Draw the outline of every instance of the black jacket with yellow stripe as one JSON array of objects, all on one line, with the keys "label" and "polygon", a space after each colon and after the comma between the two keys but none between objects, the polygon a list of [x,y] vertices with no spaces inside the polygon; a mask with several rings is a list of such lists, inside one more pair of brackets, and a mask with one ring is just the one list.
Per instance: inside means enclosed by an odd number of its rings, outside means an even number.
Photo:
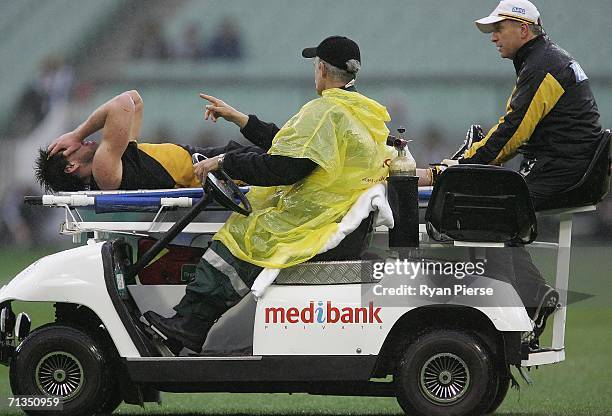
[{"label": "black jacket with yellow stripe", "polygon": [[513,157],[517,152],[524,153],[527,158],[534,159],[542,157],[570,161],[575,160],[582,167],[582,162],[591,158],[602,135],[602,129],[599,123],[599,113],[586,75],[577,62],[565,51],[552,42],[544,35],[531,40],[520,48],[513,60],[518,78],[516,85],[508,101],[506,114],[500,118],[499,123],[491,129],[482,141],[476,143],[465,152],[459,163],[484,164],[500,164]]}]

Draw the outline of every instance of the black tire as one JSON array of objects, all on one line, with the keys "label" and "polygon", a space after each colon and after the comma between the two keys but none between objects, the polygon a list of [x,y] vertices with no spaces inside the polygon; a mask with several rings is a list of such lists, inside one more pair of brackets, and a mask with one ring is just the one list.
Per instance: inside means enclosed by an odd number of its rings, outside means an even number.
[{"label": "black tire", "polygon": [[122,393],[120,389],[120,382],[116,382],[111,384],[111,388],[107,390],[107,393],[100,407],[96,410],[95,415],[98,416],[105,416],[110,415],[122,404],[123,400]]},{"label": "black tire", "polygon": [[411,342],[404,352],[394,376],[398,403],[407,414],[413,416],[456,416],[481,415],[489,408],[497,392],[498,378],[495,371],[494,358],[482,340],[474,334],[456,330],[438,329],[421,334]]},{"label": "black tire", "polygon": [[65,325],[51,324],[33,331],[21,344],[17,349],[10,368],[10,378],[11,388],[14,395],[50,395],[62,398],[63,406],[61,411],[43,410],[26,410],[26,414],[50,416],[60,415],[71,416],[85,416],[94,414],[106,401],[110,384],[110,375],[103,351],[98,343],[85,333],[77,329]]},{"label": "black tire", "polygon": [[[506,372],[502,372],[499,376],[499,381],[495,396],[492,403],[487,410],[485,414],[493,414],[497,410],[504,400],[509,390],[510,384],[510,378]],[[509,368],[507,371],[509,372]]]},{"label": "black tire", "polygon": [[114,378],[110,380],[110,384],[105,397],[101,405],[97,410],[95,414],[97,416],[110,415],[123,402],[123,398],[120,383],[116,382],[118,375],[120,372],[117,366],[117,361],[119,357],[108,333],[100,327],[102,323],[94,312],[87,308],[80,305],[60,303],[55,304],[56,312],[56,323],[62,325],[77,329],[91,336],[104,350],[107,366],[110,364],[110,370],[109,375]]},{"label": "black tire", "polygon": [[98,416],[105,416],[112,415],[115,410],[123,403],[123,397],[120,389],[118,381],[107,391],[106,397],[93,415]]}]

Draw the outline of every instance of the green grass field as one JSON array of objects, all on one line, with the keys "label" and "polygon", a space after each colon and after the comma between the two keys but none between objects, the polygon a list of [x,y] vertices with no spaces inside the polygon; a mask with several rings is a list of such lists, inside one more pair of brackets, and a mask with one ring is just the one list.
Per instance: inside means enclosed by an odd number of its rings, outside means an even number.
[{"label": "green grass field", "polygon": [[[593,295],[590,299],[571,305],[568,314],[565,362],[532,370],[530,374],[535,383],[529,387],[522,381],[520,392],[512,389],[496,414],[533,416],[540,415],[608,415],[612,414],[612,320],[612,281],[609,274],[612,269],[612,247],[575,247],[572,252],[572,290]],[[185,415],[392,415],[403,414],[394,398],[328,397],[299,394],[162,394],[163,406],[149,405],[144,409],[123,404],[114,414]],[[0,252],[0,284],[4,283],[20,270],[50,250],[13,250]],[[48,321],[52,310],[51,305],[16,304],[13,309],[17,311],[26,310],[33,317],[33,327]],[[6,398],[11,396],[7,368],[0,366],[0,402],[4,407],[0,407],[0,415],[19,415],[19,411],[6,408]],[[544,274],[550,276],[549,255],[542,255],[538,252],[537,262]]]}]

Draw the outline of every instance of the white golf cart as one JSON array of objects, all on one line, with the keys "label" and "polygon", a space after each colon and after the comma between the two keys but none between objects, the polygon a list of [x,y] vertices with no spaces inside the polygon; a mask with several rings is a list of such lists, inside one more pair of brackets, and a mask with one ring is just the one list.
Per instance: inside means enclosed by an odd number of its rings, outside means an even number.
[{"label": "white golf cart", "polygon": [[[408,415],[465,415],[491,413],[501,404],[513,379],[510,370],[564,361],[564,336],[573,213],[593,210],[609,187],[609,138],[584,178],[567,197],[567,205],[575,207],[541,214],[559,214],[560,228],[557,243],[535,243],[536,219],[522,176],[498,167],[452,167],[442,174],[429,202],[420,202],[427,210],[424,224],[419,225],[419,248],[388,248],[388,231],[384,227],[373,230],[368,248],[350,259],[315,261],[282,270],[274,282],[257,299],[250,293],[218,321],[210,332],[201,353],[185,350],[174,356],[140,316],[149,309],[170,317],[209,238],[222,224],[193,220],[215,195],[226,206],[246,208],[235,203],[236,190],[217,182],[216,191],[180,190],[160,192],[46,195],[29,201],[67,210],[61,232],[88,244],[47,256],[30,265],[0,290],[0,363],[10,366],[10,383],[15,396],[61,397],[62,410],[37,407],[23,409],[29,414],[86,415],[111,412],[122,402],[140,405],[161,400],[158,392],[304,392],[312,394],[362,396],[395,396]],[[523,334],[531,332],[534,327],[512,285],[477,274],[464,277],[457,292],[448,295],[445,284],[437,275],[401,273],[404,260],[424,264],[451,248],[472,260],[481,259],[483,247],[502,247],[509,242],[558,249],[556,285],[562,297],[552,325],[552,346],[531,351]],[[151,222],[84,222],[78,210],[110,203],[116,211],[122,202],[133,210],[138,198],[148,207],[157,206],[160,211]],[[55,320],[30,332],[29,316],[12,312],[12,301],[54,302],[56,311]],[[169,208],[192,206],[185,216],[175,223],[162,221]],[[408,288],[422,285],[435,292],[411,294]],[[475,288],[495,296],[476,296],[468,289]]]}]

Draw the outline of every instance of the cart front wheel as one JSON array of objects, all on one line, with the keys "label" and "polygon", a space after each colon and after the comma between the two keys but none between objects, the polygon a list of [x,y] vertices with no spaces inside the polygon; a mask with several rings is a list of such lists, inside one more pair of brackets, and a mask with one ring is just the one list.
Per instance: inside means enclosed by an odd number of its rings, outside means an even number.
[{"label": "cart front wheel", "polygon": [[10,381],[13,394],[23,396],[38,396],[57,397],[61,399],[61,410],[50,408],[25,410],[28,415],[92,415],[105,403],[111,385],[109,368],[101,348],[90,336],[79,330],[63,325],[52,324],[38,329],[30,334],[17,349],[10,368]]}]

